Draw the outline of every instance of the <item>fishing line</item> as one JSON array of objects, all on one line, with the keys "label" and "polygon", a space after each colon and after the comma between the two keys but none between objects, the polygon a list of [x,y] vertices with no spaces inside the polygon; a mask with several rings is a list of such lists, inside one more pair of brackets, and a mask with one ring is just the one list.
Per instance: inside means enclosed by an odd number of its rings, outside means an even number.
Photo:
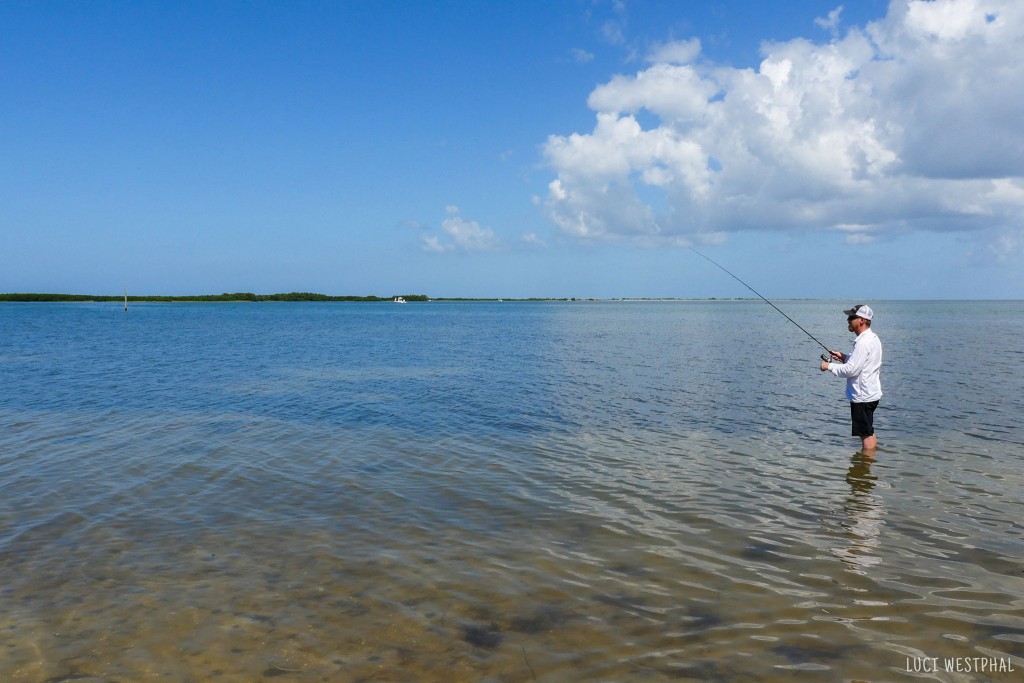
[{"label": "fishing line", "polygon": [[739,282],[782,315],[828,352],[829,356],[822,355],[822,360],[831,361],[831,350],[785,313],[774,304],[755,290],[749,285],[723,266],[691,246],[689,247],[692,251],[705,259],[726,273]]}]

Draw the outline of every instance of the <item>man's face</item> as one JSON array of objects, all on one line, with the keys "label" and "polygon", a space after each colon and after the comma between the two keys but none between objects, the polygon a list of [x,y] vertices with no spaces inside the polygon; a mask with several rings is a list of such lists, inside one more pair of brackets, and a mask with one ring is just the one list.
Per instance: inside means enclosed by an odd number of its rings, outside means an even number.
[{"label": "man's face", "polygon": [[859,334],[860,329],[863,324],[863,319],[856,317],[849,317],[848,320],[848,330],[852,333]]}]

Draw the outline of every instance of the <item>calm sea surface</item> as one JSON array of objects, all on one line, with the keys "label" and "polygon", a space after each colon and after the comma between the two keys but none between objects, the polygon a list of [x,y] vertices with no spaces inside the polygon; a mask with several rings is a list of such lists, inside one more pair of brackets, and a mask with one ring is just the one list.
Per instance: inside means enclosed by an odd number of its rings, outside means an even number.
[{"label": "calm sea surface", "polygon": [[[1024,302],[872,302],[886,355],[875,460],[857,455],[841,381],[816,369],[821,349],[762,301],[668,302],[329,304],[136,304],[126,313],[116,304],[0,304],[0,680],[5,681],[802,681],[1024,681]],[[851,349],[841,301],[793,301],[778,306],[829,346]]]}]

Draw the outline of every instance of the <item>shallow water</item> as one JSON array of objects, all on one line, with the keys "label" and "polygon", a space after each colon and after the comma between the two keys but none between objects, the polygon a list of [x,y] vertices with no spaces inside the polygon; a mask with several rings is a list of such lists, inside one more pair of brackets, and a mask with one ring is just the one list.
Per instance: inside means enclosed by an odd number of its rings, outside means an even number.
[{"label": "shallow water", "polygon": [[[356,681],[361,680],[530,681],[1021,680],[1024,670],[1024,550],[1022,448],[1024,302],[873,302],[886,354],[877,458],[857,455],[841,381],[817,371],[819,347],[761,301],[649,303],[137,304],[126,313],[114,304],[1,304],[0,317],[0,680]],[[849,351],[841,302],[776,302],[814,335]],[[961,667],[995,666],[996,672],[945,672],[946,659]],[[936,657],[939,673],[919,670]]]}]

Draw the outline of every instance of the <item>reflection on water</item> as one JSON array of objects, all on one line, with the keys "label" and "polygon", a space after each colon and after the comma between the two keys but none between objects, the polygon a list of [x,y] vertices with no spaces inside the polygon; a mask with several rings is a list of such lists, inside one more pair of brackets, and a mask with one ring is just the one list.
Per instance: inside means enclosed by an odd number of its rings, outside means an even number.
[{"label": "reflection on water", "polygon": [[[475,680],[904,680],[909,657],[996,657],[1012,661],[1018,673],[939,675],[939,680],[1017,680],[1024,667],[1024,539],[1019,386],[974,364],[976,341],[1007,347],[1024,329],[1021,304],[959,304],[967,325],[938,373],[965,366],[963,376],[933,375],[908,353],[933,322],[930,303],[877,305],[887,316],[887,399],[876,417],[881,446],[873,460],[851,452],[842,392],[816,372],[817,351],[800,340],[768,349],[755,377],[722,361],[746,355],[751,329],[771,329],[771,310],[754,302],[695,302],[672,304],[202,305],[135,307],[126,315],[114,306],[0,306],[0,681],[210,680],[240,681]],[[836,328],[833,302],[793,302],[786,310],[815,332]],[[961,387],[964,401],[946,401],[950,382]]]},{"label": "reflection on water", "polygon": [[853,455],[845,480],[851,489],[843,504],[845,518],[841,524],[843,545],[832,548],[832,553],[850,567],[851,571],[863,572],[880,563],[882,558],[877,550],[884,521],[884,503],[882,497],[873,493],[873,489],[879,484],[878,479],[870,470],[875,454],[860,452]]}]

